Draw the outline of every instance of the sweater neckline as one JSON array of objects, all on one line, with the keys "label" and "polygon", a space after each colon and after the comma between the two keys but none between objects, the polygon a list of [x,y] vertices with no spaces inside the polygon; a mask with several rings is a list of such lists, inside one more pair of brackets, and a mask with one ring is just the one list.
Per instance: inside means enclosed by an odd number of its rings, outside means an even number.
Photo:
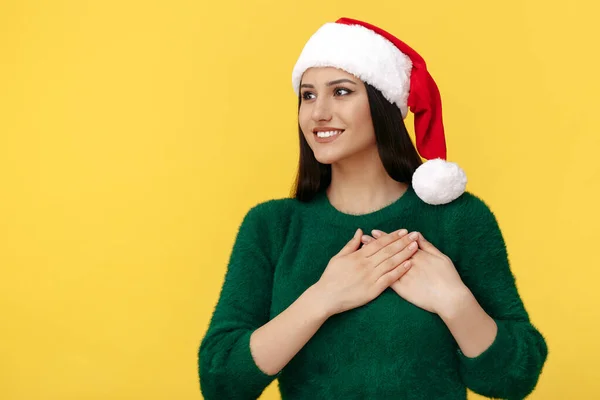
[{"label": "sweater neckline", "polygon": [[343,212],[334,207],[329,200],[325,189],[317,193],[314,198],[314,204],[318,210],[319,216],[332,224],[357,228],[364,226],[371,226],[391,218],[396,217],[405,210],[414,205],[417,197],[411,184],[409,184],[407,189],[400,197],[390,204],[379,209],[365,214],[351,214]]}]

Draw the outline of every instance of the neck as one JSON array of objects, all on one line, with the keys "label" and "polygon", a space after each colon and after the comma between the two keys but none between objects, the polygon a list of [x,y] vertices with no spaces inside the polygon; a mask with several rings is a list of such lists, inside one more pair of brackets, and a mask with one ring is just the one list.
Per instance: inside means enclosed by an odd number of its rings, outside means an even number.
[{"label": "neck", "polygon": [[395,181],[390,177],[385,169],[377,152],[360,160],[353,159],[352,162],[341,162],[332,164],[332,176],[331,183],[327,190],[327,195],[331,204],[338,210],[351,214],[366,214],[380,209],[396,201],[408,188],[407,184]]}]

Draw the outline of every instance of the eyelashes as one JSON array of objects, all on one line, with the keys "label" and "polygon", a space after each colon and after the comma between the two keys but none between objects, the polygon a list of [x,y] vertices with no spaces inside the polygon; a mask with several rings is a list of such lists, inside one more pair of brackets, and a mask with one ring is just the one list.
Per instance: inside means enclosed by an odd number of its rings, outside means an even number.
[{"label": "eyelashes", "polygon": [[[344,91],[348,93],[340,96],[346,96],[354,92],[354,91],[351,90],[344,87],[336,87],[333,92],[336,94],[341,91]],[[313,93],[309,91],[306,91],[301,94],[301,96],[303,101],[305,100],[309,100],[312,99],[306,96],[310,95],[313,94]]]}]

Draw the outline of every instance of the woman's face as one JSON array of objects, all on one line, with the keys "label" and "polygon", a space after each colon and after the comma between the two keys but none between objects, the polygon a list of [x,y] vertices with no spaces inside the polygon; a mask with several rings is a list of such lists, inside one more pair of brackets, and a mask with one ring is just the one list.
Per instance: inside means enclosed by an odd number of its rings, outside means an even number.
[{"label": "woman's face", "polygon": [[[302,131],[317,160],[324,164],[331,164],[348,158],[366,150],[376,149],[375,135],[371,117],[367,93],[364,83],[353,75],[339,69],[331,67],[308,68],[302,78],[300,89],[301,102],[299,112],[299,123]],[[326,131],[328,136],[335,132],[333,136],[320,138],[316,135],[320,131]]]}]

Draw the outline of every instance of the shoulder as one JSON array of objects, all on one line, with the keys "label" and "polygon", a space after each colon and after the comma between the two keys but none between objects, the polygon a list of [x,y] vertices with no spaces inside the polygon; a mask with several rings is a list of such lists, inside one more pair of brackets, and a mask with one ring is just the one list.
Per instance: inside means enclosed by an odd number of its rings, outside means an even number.
[{"label": "shoulder", "polygon": [[504,263],[507,256],[506,245],[498,222],[488,203],[479,196],[469,192],[464,192],[460,197],[447,204],[435,206],[439,213],[438,217],[439,225],[438,230],[444,254],[450,257],[463,277],[470,265],[480,265],[472,260],[487,258],[489,263],[496,262],[500,264]]},{"label": "shoulder", "polygon": [[502,233],[497,218],[486,201],[471,192],[466,192],[457,199],[450,203],[445,205],[446,211],[444,218],[444,225],[447,229],[446,233],[452,235],[457,241],[462,243],[461,247],[467,245],[482,249],[488,245],[494,248],[500,248],[504,247]]},{"label": "shoulder", "polygon": [[295,199],[289,198],[278,198],[262,201],[250,207],[243,219],[240,229],[242,235],[251,237],[255,246],[261,247],[264,252],[268,254],[271,260],[275,262],[280,254],[288,238],[294,229],[294,220],[298,210],[301,206],[300,202]]},{"label": "shoulder", "polygon": [[457,223],[466,223],[470,224],[485,223],[489,223],[491,219],[496,219],[489,205],[480,197],[469,191],[465,191],[459,198],[447,204],[442,206],[443,207],[448,219]]},{"label": "shoulder", "polygon": [[446,235],[453,237],[460,242],[468,239],[466,238],[481,237],[493,233],[494,235],[500,233],[498,223],[495,215],[487,202],[477,195],[466,190],[460,197],[449,203],[441,205],[431,205],[423,203],[427,214],[434,215],[438,225],[438,229]]},{"label": "shoulder", "polygon": [[244,223],[248,221],[249,222],[256,223],[265,226],[279,225],[290,221],[299,205],[299,202],[291,198],[276,198],[274,199],[264,200],[250,207],[244,218]]}]

